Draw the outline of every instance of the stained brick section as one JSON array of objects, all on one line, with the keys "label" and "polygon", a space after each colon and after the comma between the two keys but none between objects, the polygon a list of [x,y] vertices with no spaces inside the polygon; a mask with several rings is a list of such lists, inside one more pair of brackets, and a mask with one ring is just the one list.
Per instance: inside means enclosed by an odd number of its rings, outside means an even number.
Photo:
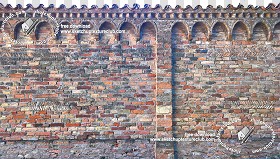
[{"label": "stained brick section", "polygon": [[[80,139],[94,138],[101,135],[107,138],[126,139],[155,137],[155,90],[156,86],[155,57],[154,45],[149,43],[149,37],[144,38],[136,45],[123,43],[114,48],[110,45],[98,44],[98,46],[82,45],[82,50],[80,50],[77,44],[71,44],[71,40],[66,44],[67,48],[60,45],[49,45],[54,48],[58,47],[61,52],[50,51],[46,48],[37,49],[30,47],[24,49],[24,54],[28,56],[29,60],[14,60],[13,53],[18,51],[14,48],[2,49],[5,53],[2,53],[5,60],[2,60],[1,67],[11,69],[2,69],[9,76],[2,76],[1,85],[1,105],[3,116],[0,123],[9,123],[9,121],[13,121],[10,125],[18,132],[24,132],[21,134],[13,134],[8,125],[1,127],[6,130],[2,135],[3,139],[8,140],[27,140],[31,138],[44,139],[54,138],[61,139],[67,138]],[[47,102],[42,108],[52,102],[54,107],[59,107],[65,105],[73,105],[72,109],[64,111],[57,111],[49,109],[45,111],[33,111],[29,109],[40,105],[39,102]],[[86,135],[77,133],[81,131],[86,133]],[[14,62],[18,63],[18,65],[10,65]],[[150,29],[143,26],[143,30]],[[13,56],[6,56],[3,54],[9,54]],[[95,130],[97,133],[90,133]],[[142,33],[146,36],[150,34]]]},{"label": "stained brick section", "polygon": [[[40,21],[33,33],[28,36],[24,36],[17,21],[23,21],[25,17],[17,17],[4,28],[15,38],[29,42],[23,45],[14,45],[1,33],[0,66],[0,139],[9,142],[28,140],[57,140],[62,142],[75,139],[75,144],[88,145],[81,140],[95,140],[108,151],[117,153],[105,157],[119,158],[132,156],[141,157],[171,158],[179,154],[188,158],[196,158],[187,151],[184,144],[175,144],[171,142],[148,142],[149,138],[164,137],[187,137],[188,133],[195,134],[215,133],[227,122],[238,121],[224,131],[223,138],[236,138],[236,132],[243,126],[252,126],[252,117],[267,122],[274,130],[279,139],[279,45],[280,26],[278,22],[279,9],[272,5],[268,9],[258,8],[244,11],[241,6],[234,10],[231,5],[226,9],[221,8],[215,9],[209,7],[205,10],[199,7],[194,9],[177,7],[173,9],[167,7],[163,10],[159,5],[155,8],[147,7],[140,9],[136,5],[130,9],[126,7],[109,9],[106,5],[102,8],[87,8],[78,9],[74,7],[66,12],[65,8],[45,8],[65,25],[82,24],[90,25],[90,30],[111,30],[122,29],[127,32],[123,34],[114,33],[106,34],[73,34],[61,32],[44,45],[34,44],[45,36],[52,33],[52,27],[47,21]],[[273,109],[252,108],[248,109],[235,107],[234,103],[247,102],[244,106],[254,106],[263,102],[274,103]],[[0,7],[1,21],[5,15],[16,10],[8,7]],[[255,127],[258,134],[268,135],[267,129],[259,125]],[[62,152],[58,149],[50,150],[50,156],[57,156]],[[138,138],[135,144],[124,145],[124,141],[133,141]],[[152,150],[143,151],[139,156],[138,150],[148,148]],[[206,145],[202,145],[200,149],[210,151]],[[62,148],[72,148],[68,145],[58,144]],[[107,148],[113,141],[117,141],[112,148]],[[116,151],[119,141],[122,148]],[[104,138],[111,142],[102,144]],[[253,138],[261,138],[261,135],[254,135]],[[139,149],[137,150],[130,149],[131,145]],[[38,144],[46,148],[48,144]],[[128,147],[128,151],[122,152]]]}]

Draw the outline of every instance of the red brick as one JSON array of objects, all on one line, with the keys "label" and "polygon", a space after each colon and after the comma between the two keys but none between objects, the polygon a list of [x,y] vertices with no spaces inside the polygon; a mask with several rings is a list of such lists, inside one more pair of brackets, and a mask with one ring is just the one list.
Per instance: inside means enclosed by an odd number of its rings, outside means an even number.
[{"label": "red brick", "polygon": [[154,102],[152,101],[148,101],[147,100],[146,105],[154,105]]},{"label": "red brick", "polygon": [[35,135],[40,136],[50,136],[51,134],[51,132],[35,132]]},{"label": "red brick", "polygon": [[14,74],[9,74],[9,77],[14,78],[21,78],[25,75],[21,73],[16,73]]},{"label": "red brick", "polygon": [[198,61],[205,61],[207,59],[204,57],[200,57],[199,56]]},{"label": "red brick", "polygon": [[159,82],[157,86],[158,89],[171,89],[172,87],[171,83],[165,82]]},{"label": "red brick", "polygon": [[88,57],[92,56],[92,53],[84,53],[80,56]]},{"label": "red brick", "polygon": [[26,132],[13,132],[12,131],[11,136],[22,136],[26,135]]},{"label": "red brick", "polygon": [[270,96],[269,99],[271,101],[278,101],[279,99],[279,97],[274,96]]},{"label": "red brick", "polygon": [[41,115],[33,115],[28,117],[30,118],[28,119],[38,119],[42,118]]},{"label": "red brick", "polygon": [[243,124],[241,125],[246,126],[253,126],[253,122],[247,121],[245,121],[241,123]]},{"label": "red brick", "polygon": [[129,109],[133,110],[137,108],[136,106],[128,105],[124,107],[126,108],[124,109]]},{"label": "red brick", "polygon": [[56,86],[45,86],[46,89],[58,89],[58,87]]},{"label": "red brick", "polygon": [[156,77],[156,74],[148,74],[148,77]]},{"label": "red brick", "polygon": [[195,87],[194,86],[184,85],[183,88],[183,90],[190,89],[195,89]]},{"label": "red brick", "polygon": [[200,114],[201,117],[211,117],[213,115],[209,113],[207,114]]},{"label": "red brick", "polygon": [[142,126],[138,126],[138,130],[144,130],[144,127]]},{"label": "red brick", "polygon": [[10,141],[17,141],[22,140],[21,136],[12,136],[10,137],[5,137],[5,140]]},{"label": "red brick", "polygon": [[123,89],[118,91],[120,93],[125,93],[127,91]]},{"label": "red brick", "polygon": [[120,123],[119,122],[115,122],[114,121],[113,126],[118,126],[116,127],[120,126]]},{"label": "red brick", "polygon": [[27,122],[30,123],[36,123],[36,119],[28,119]]},{"label": "red brick", "polygon": [[43,94],[39,95],[35,95],[36,98],[57,98],[58,96],[58,94]]},{"label": "red brick", "polygon": [[78,114],[77,113],[76,118],[86,118],[84,117],[88,118],[92,115],[86,114]]},{"label": "red brick", "polygon": [[78,91],[80,89],[89,89],[87,90],[91,89],[91,86],[77,86]]},{"label": "red brick", "polygon": [[48,82],[32,82],[33,85],[48,85],[50,83]]},{"label": "red brick", "polygon": [[134,97],[146,97],[146,95],[144,94],[134,94]]},{"label": "red brick", "polygon": [[116,139],[130,139],[132,137],[128,136],[117,136]]},{"label": "red brick", "polygon": [[126,130],[126,127],[111,127],[111,130]]},{"label": "red brick", "polygon": [[264,71],[260,68],[251,68],[253,69],[249,69],[248,72],[260,72]]},{"label": "red brick", "polygon": [[157,124],[158,128],[160,126],[168,127],[172,126],[172,120],[170,119],[159,119],[157,120]]},{"label": "red brick", "polygon": [[6,137],[11,135],[11,133],[9,132],[0,132],[0,137]]},{"label": "red brick", "polygon": [[131,113],[136,114],[143,114],[144,112],[144,110],[131,110]]},{"label": "red brick", "polygon": [[242,110],[240,109],[236,109],[235,108],[234,113],[238,114],[242,113]]},{"label": "red brick", "polygon": [[168,64],[164,64],[166,65],[158,66],[158,68],[163,69],[171,69],[172,67],[172,66]]},{"label": "red brick", "polygon": [[50,127],[63,127],[64,125],[64,123],[52,123],[51,122]]},{"label": "red brick", "polygon": [[0,90],[2,89],[5,90],[9,88],[5,86],[4,86],[0,86]]},{"label": "red brick", "polygon": [[188,93],[203,93],[205,91],[201,89],[192,89],[188,91],[190,92]]},{"label": "red brick", "polygon": [[41,110],[43,111],[40,111],[36,114],[47,114],[47,111],[45,110]]},{"label": "red brick", "polygon": [[17,115],[13,116],[13,119],[25,119],[27,117],[24,115]]},{"label": "red brick", "polygon": [[24,98],[24,94],[16,94],[15,93],[14,98]]},{"label": "red brick", "polygon": [[28,98],[24,99],[20,99],[20,102],[31,102],[33,100],[31,98]]},{"label": "red brick", "polygon": [[145,135],[151,134],[150,133],[150,131],[147,131],[144,130],[140,131],[136,131],[136,134]]},{"label": "red brick", "polygon": [[197,114],[190,114],[190,117],[193,118],[197,118],[201,115]]},{"label": "red brick", "polygon": [[210,96],[221,98],[223,96],[220,94],[213,94]]},{"label": "red brick", "polygon": [[114,114],[100,114],[101,117],[114,117]]},{"label": "red brick", "polygon": [[80,123],[66,123],[66,127],[77,127],[81,125]]},{"label": "red brick", "polygon": [[225,99],[227,101],[238,101],[240,99],[237,97],[230,97]]}]

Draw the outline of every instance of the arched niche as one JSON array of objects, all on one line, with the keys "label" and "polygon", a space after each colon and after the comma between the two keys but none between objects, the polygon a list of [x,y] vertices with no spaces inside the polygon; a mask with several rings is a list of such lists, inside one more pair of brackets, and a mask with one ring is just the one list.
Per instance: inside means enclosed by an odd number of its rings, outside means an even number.
[{"label": "arched niche", "polygon": [[81,24],[86,27],[82,28],[79,28],[79,33],[77,35],[77,40],[81,43],[89,43],[93,41],[96,41],[96,34],[89,32],[93,29],[93,25],[88,21],[85,21],[81,23]]},{"label": "arched niche", "polygon": [[187,27],[186,26],[186,25],[181,22],[178,22],[174,24],[171,30],[171,39],[173,47],[175,45],[185,44],[183,43],[187,41],[188,41],[188,36],[189,36]]},{"label": "arched niche", "polygon": [[239,21],[239,22],[236,23],[233,28],[232,35],[232,40],[248,40],[248,29],[246,25],[244,23]]},{"label": "arched niche", "polygon": [[146,22],[142,24],[140,30],[140,40],[143,41],[151,41],[149,42],[154,43],[156,40],[156,29],[154,25],[150,22]]},{"label": "arched niche", "polygon": [[116,30],[114,25],[112,23],[105,21],[107,22],[102,23],[100,26],[99,30],[105,32],[103,33],[101,32],[99,35],[99,41],[106,44],[111,44],[115,43],[117,38],[116,39],[116,34],[112,31],[115,31]]},{"label": "arched niche", "polygon": [[197,22],[197,24],[196,22],[192,28],[192,41],[207,41],[208,37],[208,29],[205,23],[201,22]]},{"label": "arched niche", "polygon": [[13,36],[15,40],[17,40],[19,43],[24,44],[29,44],[33,43],[32,32],[28,34],[28,33],[23,31],[22,26],[24,22],[22,22],[24,21],[20,22],[15,25],[14,32],[14,36]]},{"label": "arched niche", "polygon": [[280,22],[279,22],[274,26],[273,33],[273,40],[278,41],[280,40]]},{"label": "arched niche", "polygon": [[264,41],[268,40],[269,32],[267,26],[262,22],[260,22],[256,24],[253,29],[252,40],[259,41]]},{"label": "arched niche", "polygon": [[137,38],[136,29],[134,25],[128,22],[125,22],[121,25],[120,30],[124,30],[125,31],[124,33],[120,33],[120,41],[128,41],[130,45],[135,45],[137,40]]},{"label": "arched niche", "polygon": [[51,38],[54,34],[54,31],[52,27],[48,22],[44,21],[39,23],[38,24],[35,29],[35,34],[36,40],[41,41]]},{"label": "arched niche", "polygon": [[221,22],[218,22],[213,26],[212,31],[211,40],[216,41],[224,41],[228,40],[228,30],[225,24]]}]

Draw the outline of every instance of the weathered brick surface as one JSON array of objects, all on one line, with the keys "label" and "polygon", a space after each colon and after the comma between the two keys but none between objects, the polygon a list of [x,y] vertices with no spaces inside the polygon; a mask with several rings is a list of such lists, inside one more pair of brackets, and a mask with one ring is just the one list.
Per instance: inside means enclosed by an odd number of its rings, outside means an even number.
[{"label": "weathered brick surface", "polygon": [[[194,159],[207,158],[211,159],[220,158],[237,158],[248,159],[255,158],[253,159],[262,158],[278,158],[280,157],[279,150],[280,149],[279,140],[278,141],[278,145],[274,143],[272,148],[269,149],[271,150],[265,150],[262,152],[256,153],[252,153],[251,150],[255,148],[257,148],[261,145],[267,144],[269,142],[268,138],[263,140],[259,141],[247,145],[243,147],[244,151],[246,151],[241,154],[231,153],[223,147],[213,142],[178,142],[178,149],[181,151],[178,151],[178,156],[181,158],[196,158]],[[235,147],[241,147],[240,144],[233,140],[231,144],[228,146]],[[275,153],[270,153],[273,152]]]},{"label": "weathered brick surface", "polygon": [[[271,135],[272,128],[276,138],[273,148],[266,150],[262,156],[257,154],[249,155],[244,151],[239,158],[272,156],[279,150],[279,89],[279,50],[280,38],[279,7],[271,5],[267,8],[234,8],[230,5],[227,9],[219,8],[215,9],[210,7],[203,9],[199,6],[194,9],[177,7],[173,9],[167,6],[164,10],[160,5],[155,8],[146,7],[141,9],[136,5],[132,8],[125,7],[121,9],[116,6],[110,9],[106,5],[102,8],[68,8],[38,7],[50,13],[63,25],[80,24],[90,25],[89,30],[126,30],[125,34],[112,33],[108,34],[60,33],[45,44],[35,44],[47,35],[53,34],[53,26],[40,18],[40,22],[29,36],[25,36],[20,26],[25,17],[16,17],[6,25],[4,31],[17,40],[25,40],[26,44],[13,44],[1,32],[0,65],[0,139],[7,142],[0,150],[12,153],[3,153],[4,158],[14,158],[17,152],[18,157],[33,158],[31,154],[26,157],[26,153],[11,151],[12,147],[8,142],[14,142],[18,146],[28,145],[24,151],[30,151],[35,146],[45,148],[49,153],[34,153],[37,158],[62,157],[84,158],[88,155],[93,158],[129,158],[133,157],[146,158],[197,158],[201,157],[208,158],[218,156],[225,158],[233,153],[217,149],[212,143],[197,143],[149,142],[150,138],[157,138],[185,137],[189,134],[217,133],[225,123],[230,123],[223,132],[222,138],[237,139],[236,133],[244,126],[255,126],[254,138],[262,141]],[[14,8],[0,6],[1,24],[7,14],[22,10],[21,6]],[[73,149],[70,140],[83,146],[77,146],[77,155],[67,152]],[[64,146],[54,149],[48,147],[55,142],[68,142]],[[253,124],[252,119],[260,120],[271,126],[270,130],[263,125]],[[33,7],[28,6],[26,16],[35,16]],[[121,142],[121,148],[110,147],[113,141]],[[272,110],[257,107],[272,104]],[[91,140],[95,140],[94,151],[90,148]],[[256,145],[245,147],[250,150],[260,143],[252,142]],[[83,148],[87,149],[85,153],[80,153]],[[137,150],[127,150],[134,146]],[[212,148],[217,154],[211,154]],[[37,142],[31,144],[30,140]],[[127,145],[124,141],[131,142]],[[201,146],[192,147],[197,144]]]},{"label": "weathered brick surface", "polygon": [[92,158],[104,159],[115,158],[144,158],[148,159],[153,157],[154,143],[151,143],[147,140],[107,140],[97,141],[93,140],[88,142],[82,141],[73,141],[57,140],[55,141],[39,141],[34,143],[29,141],[23,142],[13,142],[5,144],[1,142],[0,155],[1,158],[24,158],[28,159],[33,158],[44,158],[42,159],[51,158],[56,158],[63,159],[67,158],[76,159],[81,158],[85,159]]}]

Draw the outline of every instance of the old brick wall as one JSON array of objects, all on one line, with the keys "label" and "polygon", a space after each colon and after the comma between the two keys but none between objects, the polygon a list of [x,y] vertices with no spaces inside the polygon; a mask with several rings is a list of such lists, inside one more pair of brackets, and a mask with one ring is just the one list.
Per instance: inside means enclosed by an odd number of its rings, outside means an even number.
[{"label": "old brick wall", "polygon": [[[185,137],[189,134],[215,133],[227,122],[237,121],[224,130],[223,138],[236,139],[237,130],[245,126],[253,126],[252,118],[263,121],[271,126],[276,134],[276,139],[272,148],[263,153],[251,154],[244,153],[240,157],[260,157],[276,155],[279,148],[279,95],[279,64],[280,38],[279,7],[273,6],[254,8],[232,7],[215,9],[210,7],[203,9],[199,6],[194,9],[190,7],[185,8],[177,7],[173,9],[167,6],[163,9],[159,4],[155,9],[148,6],[141,8],[137,5],[122,8],[105,6],[101,9],[94,5],[90,8],[66,8],[62,5],[58,8],[40,6],[36,8],[30,6],[23,8],[19,5],[15,8],[0,6],[1,25],[7,16],[18,11],[25,10],[26,14],[14,18],[5,25],[4,32],[14,39],[27,42],[23,44],[13,44],[2,32],[1,36],[0,87],[0,102],[1,124],[0,135],[3,145],[0,151],[4,158],[19,155],[38,158],[38,153],[32,151],[33,147],[46,152],[43,156],[58,156],[62,158],[68,155],[75,157],[74,152],[80,151],[80,157],[105,158],[141,157],[146,158],[172,158],[219,157],[226,158],[232,153],[212,143],[180,142],[155,142],[148,139],[153,138]],[[91,24],[89,30],[126,30],[125,34],[107,34],[59,33],[45,44],[35,44],[46,36],[54,33],[54,26],[42,18],[30,36],[25,36],[20,27],[26,17],[36,17],[35,10],[44,10],[56,18],[61,25],[82,24]],[[252,138],[264,142],[263,137],[270,137],[271,132],[264,126],[258,125]],[[273,109],[250,108],[257,103],[273,103]],[[19,147],[28,145],[24,152],[12,151],[13,147]],[[248,108],[236,108],[236,102],[245,102]],[[255,141],[247,150],[260,143]],[[92,154],[90,146],[97,152]],[[45,110],[33,110],[39,107]],[[79,146],[69,146],[72,143]]]}]

